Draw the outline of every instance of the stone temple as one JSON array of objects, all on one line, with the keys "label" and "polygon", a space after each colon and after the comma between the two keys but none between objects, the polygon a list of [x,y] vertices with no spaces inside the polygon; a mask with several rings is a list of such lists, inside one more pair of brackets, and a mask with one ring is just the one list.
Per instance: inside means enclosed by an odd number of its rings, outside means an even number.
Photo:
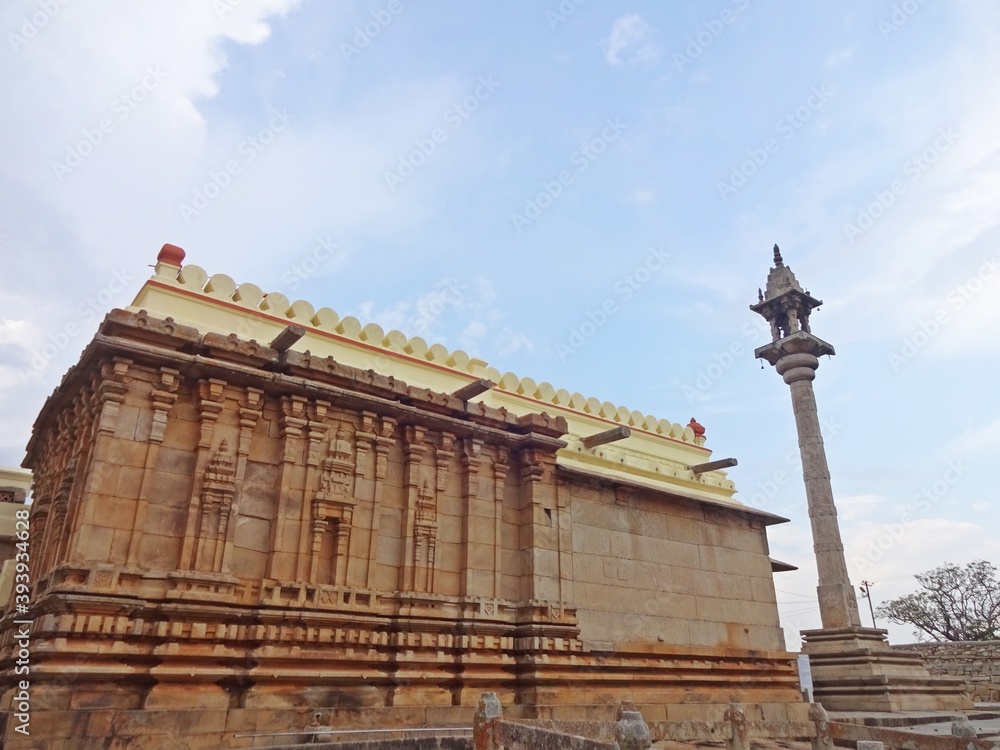
[{"label": "stone temple", "polygon": [[28,614],[8,613],[0,624],[6,747],[35,747],[17,732],[17,620],[30,621],[30,741],[57,750],[117,739],[116,747],[219,747],[240,733],[297,729],[318,709],[337,727],[466,724],[482,692],[495,691],[508,716],[547,719],[603,718],[623,700],[635,702],[656,736],[667,725],[720,720],[731,702],[743,704],[751,722],[803,727],[808,712],[779,626],[766,529],[786,519],[736,502],[734,485],[711,457],[701,425],[675,423],[493,369],[477,358],[285,297],[184,262],[184,251],[167,244],[131,307],[110,312],[91,343],[48,400],[36,421],[24,464],[34,472],[31,536],[32,605]]}]

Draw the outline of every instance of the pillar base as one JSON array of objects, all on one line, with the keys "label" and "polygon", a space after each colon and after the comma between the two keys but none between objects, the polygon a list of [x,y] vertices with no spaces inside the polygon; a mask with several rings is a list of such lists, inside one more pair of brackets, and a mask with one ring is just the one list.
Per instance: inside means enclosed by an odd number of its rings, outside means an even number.
[{"label": "pillar base", "polygon": [[893,649],[887,641],[887,630],[870,628],[850,628],[846,629],[824,629],[803,631],[803,652],[809,656],[814,686],[815,700],[831,711],[862,711],[885,712],[918,711],[955,711],[972,710],[974,705],[961,679],[931,676],[920,657]]}]

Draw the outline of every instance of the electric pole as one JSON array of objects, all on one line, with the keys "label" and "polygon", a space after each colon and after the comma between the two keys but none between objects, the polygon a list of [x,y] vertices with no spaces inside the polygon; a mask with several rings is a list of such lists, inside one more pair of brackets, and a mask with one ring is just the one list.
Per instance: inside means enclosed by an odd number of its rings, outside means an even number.
[{"label": "electric pole", "polygon": [[859,588],[863,597],[868,600],[871,615],[873,624],[873,628],[878,628],[877,624],[875,620],[874,610],[870,592],[870,587],[873,583],[863,580]]}]

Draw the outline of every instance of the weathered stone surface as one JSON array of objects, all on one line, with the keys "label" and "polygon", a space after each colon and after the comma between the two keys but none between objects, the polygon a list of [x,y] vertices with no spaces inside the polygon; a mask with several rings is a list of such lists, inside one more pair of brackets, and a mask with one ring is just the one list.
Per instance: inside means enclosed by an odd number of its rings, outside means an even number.
[{"label": "weathered stone surface", "polygon": [[723,717],[724,722],[728,725],[726,740],[727,750],[749,750],[750,746],[749,727],[749,721],[745,709],[740,705],[733,702],[727,709]]},{"label": "weathered stone surface", "polygon": [[640,712],[635,708],[634,704],[629,703],[621,706],[618,713],[618,717],[615,727],[615,738],[620,750],[646,750],[651,746],[652,742],[650,731]]},{"label": "weathered stone surface", "polygon": [[951,735],[959,739],[976,739],[977,733],[975,728],[968,717],[960,716],[955,718],[951,726]]},{"label": "weathered stone surface", "polygon": [[474,750],[498,750],[501,746],[498,734],[498,726],[503,714],[502,707],[495,692],[482,693],[475,711],[473,725],[473,744]]},{"label": "weathered stone surface", "polygon": [[834,745],[829,726],[829,719],[826,709],[820,704],[814,703],[809,706],[808,718],[815,723],[816,734],[811,740],[811,744],[812,750],[833,750]]}]

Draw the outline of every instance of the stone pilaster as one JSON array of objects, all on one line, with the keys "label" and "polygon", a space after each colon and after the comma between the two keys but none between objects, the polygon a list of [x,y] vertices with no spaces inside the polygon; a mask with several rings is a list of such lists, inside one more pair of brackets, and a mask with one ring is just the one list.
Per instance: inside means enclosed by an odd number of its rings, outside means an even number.
[{"label": "stone pilaster", "polygon": [[502,584],[502,513],[507,477],[509,470],[509,450],[503,446],[497,446],[493,464],[493,516],[494,526],[493,530],[494,552],[494,584],[493,597],[501,598]]},{"label": "stone pilaster", "polygon": [[185,536],[182,545],[179,567],[182,571],[194,569],[195,551],[199,531],[201,479],[208,466],[212,452],[212,442],[216,423],[224,408],[224,392],[227,382],[216,378],[205,378],[198,381],[198,402],[199,438],[196,450],[195,469],[188,506]]},{"label": "stone pilaster", "polygon": [[480,532],[484,520],[478,512],[481,503],[479,474],[482,463],[482,440],[467,437],[461,444],[461,474],[463,515],[462,522],[463,566],[461,588],[462,595],[489,595],[490,592],[479,591],[476,585],[477,560],[481,558],[478,552],[485,548],[483,544],[484,537]]},{"label": "stone pilaster", "polygon": [[557,538],[557,548],[559,564],[560,602],[574,602],[573,577],[573,548],[571,507],[570,509],[571,490],[564,478],[556,475],[556,501],[555,522]]},{"label": "stone pilaster", "polygon": [[379,537],[379,525],[381,510],[383,489],[387,476],[389,451],[395,443],[394,435],[396,426],[396,420],[389,417],[382,417],[378,424],[378,430],[375,439],[375,461],[374,482],[372,492],[372,505],[367,567],[366,574],[366,584],[369,589],[375,588],[375,576],[377,568],[377,564]]},{"label": "stone pilaster", "polygon": [[236,448],[235,469],[234,481],[235,485],[235,493],[230,511],[230,519],[223,541],[223,551],[220,568],[223,572],[232,572],[232,558],[240,510],[242,489],[246,475],[253,431],[263,412],[264,393],[260,388],[246,387],[239,411],[239,435]]},{"label": "stone pilaster", "polygon": [[147,522],[147,515],[151,495],[155,492],[155,472],[159,455],[159,450],[163,441],[170,411],[178,399],[178,391],[181,380],[179,370],[162,366],[159,371],[159,381],[154,383],[150,395],[150,406],[152,413],[149,433],[147,439],[146,457],[137,501],[135,522],[131,532],[126,562],[130,566],[138,566],[140,545]]},{"label": "stone pilaster", "polygon": [[426,443],[426,429],[419,425],[406,425],[404,429],[404,473],[403,488],[405,495],[405,505],[403,521],[403,553],[400,568],[399,590],[404,591],[415,591],[415,561],[418,555],[417,550],[419,527],[417,520],[419,511],[420,495],[426,482],[422,465],[423,459],[430,446]]},{"label": "stone pilaster", "polygon": [[560,597],[560,586],[558,564],[558,535],[553,514],[556,508],[555,483],[553,479],[555,464],[555,454],[538,449],[527,449],[520,452],[521,501],[519,515],[519,547],[521,551],[520,590],[519,599],[523,601],[558,601]]},{"label": "stone pilaster", "polygon": [[[311,532],[309,524],[310,511],[305,492],[298,500],[290,500],[286,495],[282,506],[279,493],[279,509],[275,524],[276,530],[272,555],[267,575],[283,580],[295,579],[303,582],[311,577],[312,549]],[[324,400],[314,400],[306,410],[307,420],[302,426],[302,434],[305,445],[304,487],[311,489],[319,486],[322,462],[328,453],[330,430],[327,420],[331,403]]]},{"label": "stone pilaster", "polygon": [[[63,559],[76,562],[106,560],[111,557],[111,542],[106,531],[95,535],[102,497],[114,496],[117,490],[118,467],[114,451],[114,442],[122,406],[132,383],[130,371],[133,361],[119,356],[102,365],[96,387],[96,424],[92,436],[93,443],[86,461],[80,461],[81,456],[73,450],[74,432],[65,427],[58,432],[66,437],[61,448],[67,458],[73,457],[62,473],[62,485],[56,495],[53,505],[53,532],[60,536],[50,564],[55,565]],[[80,481],[83,475],[77,476],[78,469],[86,474],[86,481]],[[71,413],[63,411],[63,418],[71,417]]]},{"label": "stone pilaster", "polygon": [[[283,396],[280,401],[279,434],[281,441],[281,460],[278,473],[278,501],[271,546],[272,550],[286,550],[291,544],[288,539],[294,539],[298,530],[297,580],[305,580],[308,573],[308,557],[303,551],[308,548],[309,511],[305,499],[305,479],[309,469],[316,468],[302,465],[303,435],[308,424],[308,400],[300,396]],[[272,562],[269,566],[268,576],[286,580],[294,575],[291,564],[278,569],[278,557],[272,553]]]}]

